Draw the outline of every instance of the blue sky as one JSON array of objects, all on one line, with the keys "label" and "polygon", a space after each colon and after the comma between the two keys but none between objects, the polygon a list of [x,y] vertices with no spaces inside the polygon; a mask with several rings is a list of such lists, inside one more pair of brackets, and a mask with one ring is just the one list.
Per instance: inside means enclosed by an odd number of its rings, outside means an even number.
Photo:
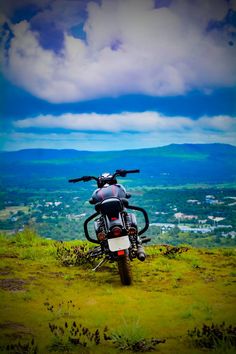
[{"label": "blue sky", "polygon": [[81,150],[118,150],[159,146],[175,143],[227,143],[236,145],[236,106],[235,99],[236,67],[236,0],[230,0],[115,0],[84,1],[76,0],[11,0],[1,3],[0,21],[1,31],[0,52],[1,72],[0,76],[1,90],[1,149],[6,150],[16,150],[28,148],[71,148]]}]

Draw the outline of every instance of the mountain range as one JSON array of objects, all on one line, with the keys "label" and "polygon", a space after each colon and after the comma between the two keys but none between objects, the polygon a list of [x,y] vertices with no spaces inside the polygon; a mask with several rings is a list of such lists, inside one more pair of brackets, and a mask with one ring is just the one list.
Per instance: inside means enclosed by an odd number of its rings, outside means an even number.
[{"label": "mountain range", "polygon": [[132,150],[97,152],[73,150],[39,149],[30,149],[7,152],[0,152],[1,175],[0,182],[5,186],[43,186],[43,184],[51,187],[56,185],[65,188],[68,186],[67,179],[72,178],[79,177],[83,175],[98,175],[107,171],[112,172],[119,168],[130,169],[138,168],[142,172],[133,179],[135,184],[156,185],[181,185],[189,183],[232,183],[236,182],[236,147],[231,145],[223,144],[172,144],[167,146],[161,147]]}]

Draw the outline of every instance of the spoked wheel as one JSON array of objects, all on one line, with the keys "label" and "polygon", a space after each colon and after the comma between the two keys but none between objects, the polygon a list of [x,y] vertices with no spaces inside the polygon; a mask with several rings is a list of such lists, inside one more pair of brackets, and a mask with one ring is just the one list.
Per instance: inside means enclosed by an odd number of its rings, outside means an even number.
[{"label": "spoked wheel", "polygon": [[124,255],[118,257],[118,269],[122,285],[131,285],[132,281],[131,267],[128,251],[126,250]]}]

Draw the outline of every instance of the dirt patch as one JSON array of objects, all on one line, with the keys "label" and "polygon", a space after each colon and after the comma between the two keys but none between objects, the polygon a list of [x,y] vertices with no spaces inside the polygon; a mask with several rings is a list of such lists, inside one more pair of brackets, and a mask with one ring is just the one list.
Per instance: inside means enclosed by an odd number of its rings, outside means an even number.
[{"label": "dirt patch", "polygon": [[27,283],[27,282],[21,279],[14,278],[16,279],[0,279],[0,288],[4,290],[11,291],[16,291],[25,290],[25,288],[24,288]]},{"label": "dirt patch", "polygon": [[11,268],[7,266],[5,267],[0,268],[0,275],[4,275],[2,276],[6,275],[10,275],[8,274],[12,273],[12,268]]},{"label": "dirt patch", "polygon": [[14,254],[0,254],[0,258],[19,258],[18,255]]},{"label": "dirt patch", "polygon": [[64,277],[64,273],[62,272],[49,272],[48,275],[52,278],[57,278]]},{"label": "dirt patch", "polygon": [[0,327],[1,335],[8,338],[12,339],[12,340],[25,338],[29,336],[32,337],[32,333],[30,329],[24,326],[24,324],[16,322],[8,321],[7,321],[3,323],[0,323]]},{"label": "dirt patch", "polygon": [[0,323],[0,329],[2,330],[6,329],[10,329],[24,331],[26,330],[26,326],[25,328],[24,324],[16,322],[8,321],[7,321],[3,323]]}]

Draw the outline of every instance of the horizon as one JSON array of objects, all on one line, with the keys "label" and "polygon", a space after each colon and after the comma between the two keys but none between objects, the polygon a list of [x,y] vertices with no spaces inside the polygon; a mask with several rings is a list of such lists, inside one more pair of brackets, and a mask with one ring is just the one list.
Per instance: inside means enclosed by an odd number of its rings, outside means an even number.
[{"label": "horizon", "polygon": [[115,150],[86,150],[74,149],[54,148],[40,148],[42,147],[36,148],[31,148],[15,150],[0,150],[0,153],[11,152],[17,152],[28,151],[28,150],[32,151],[41,150],[45,151],[45,150],[66,151],[87,152],[95,153],[110,152],[116,152],[140,150],[147,150],[163,148],[173,146],[184,146],[188,145],[197,146],[215,145],[228,146],[236,148],[236,143],[235,145],[231,144],[221,143],[216,142],[214,143],[176,143],[172,143],[165,145],[161,146],[157,146],[140,148],[127,149]]},{"label": "horizon", "polygon": [[151,148],[177,144],[218,143],[236,145],[236,68],[235,64],[236,50],[235,36],[236,30],[236,3],[231,0],[197,0],[192,3],[186,0],[126,0],[91,0],[66,2],[54,0],[25,0],[21,3],[11,0],[2,4],[0,23],[2,38],[0,45],[0,79],[2,90],[0,117],[2,128],[0,135],[0,148],[4,151],[14,151],[37,148],[53,149],[57,148],[87,151],[118,151]]}]

